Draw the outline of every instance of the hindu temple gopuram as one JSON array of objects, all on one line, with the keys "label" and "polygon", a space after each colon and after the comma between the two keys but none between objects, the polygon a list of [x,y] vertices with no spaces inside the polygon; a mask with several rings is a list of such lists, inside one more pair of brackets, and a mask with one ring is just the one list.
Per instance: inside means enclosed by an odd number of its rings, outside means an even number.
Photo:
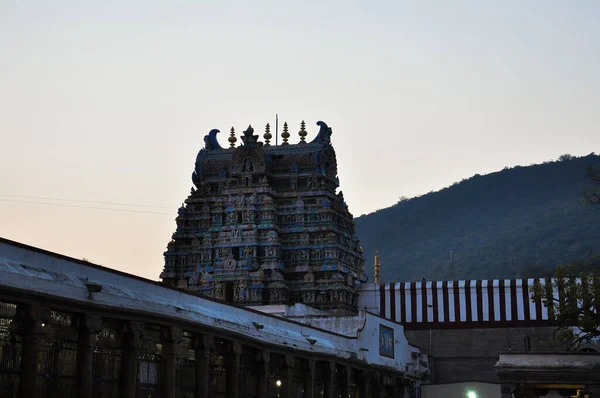
[{"label": "hindu temple gopuram", "polygon": [[351,314],[356,312],[358,304],[358,286],[366,280],[363,253],[355,233],[353,218],[341,192],[336,193],[339,183],[335,151],[331,142],[332,129],[323,122],[316,122],[320,129],[315,139],[308,143],[304,120],[299,131],[300,141],[290,145],[288,127],[284,122],[281,145],[271,145],[272,134],[267,123],[262,143],[251,126],[243,132],[239,146],[232,127],[228,140],[231,146],[225,149],[216,141],[219,130],[213,129],[204,139],[205,147],[198,153],[192,178],[194,186],[176,216],[177,228],[165,253],[165,267],[160,276],[165,284],[196,292],[200,295],[245,305],[286,304],[300,303],[319,309]]}]

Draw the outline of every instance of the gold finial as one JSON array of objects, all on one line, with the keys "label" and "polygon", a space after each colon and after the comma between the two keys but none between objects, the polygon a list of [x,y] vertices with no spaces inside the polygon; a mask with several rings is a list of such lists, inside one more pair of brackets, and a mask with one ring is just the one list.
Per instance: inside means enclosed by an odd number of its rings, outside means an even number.
[{"label": "gold finial", "polygon": [[265,145],[270,145],[270,141],[272,137],[271,133],[270,132],[270,127],[269,123],[267,123],[265,129],[265,133],[263,136],[266,142],[265,141]]},{"label": "gold finial", "polygon": [[283,128],[283,132],[281,135],[283,139],[283,141],[282,145],[289,145],[288,140],[290,136],[289,132],[288,131],[288,127],[287,122],[284,122]]},{"label": "gold finial", "polygon": [[374,282],[375,284],[379,284],[380,278],[380,269],[379,254],[378,250],[375,251],[374,270]]},{"label": "gold finial", "polygon": [[237,138],[235,136],[235,131],[233,126],[230,131],[230,136],[228,139],[228,140],[230,143],[230,147],[233,148],[235,147],[235,143],[237,140]]},{"label": "gold finial", "polygon": [[298,134],[299,134],[300,138],[300,143],[305,143],[305,138],[307,135],[307,133],[305,129],[305,123],[303,119],[301,123],[301,128]]}]

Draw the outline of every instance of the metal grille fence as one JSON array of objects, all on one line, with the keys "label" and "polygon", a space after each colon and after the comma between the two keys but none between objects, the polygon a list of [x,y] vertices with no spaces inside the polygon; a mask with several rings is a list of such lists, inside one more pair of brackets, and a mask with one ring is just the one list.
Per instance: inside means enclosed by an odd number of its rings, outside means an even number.
[{"label": "metal grille fence", "polygon": [[257,354],[255,351],[248,349],[244,349],[241,356],[239,375],[239,386],[240,398],[257,398],[257,378],[255,370],[256,361],[255,359]]},{"label": "metal grille fence", "polygon": [[304,396],[304,382],[305,380],[303,376],[299,374],[300,372],[297,374],[292,375],[291,384],[290,394],[292,398],[303,398]]},{"label": "metal grille fence", "polygon": [[357,390],[356,379],[357,375],[354,374],[354,371],[350,379],[350,383],[348,387],[349,397],[350,398],[357,398]]},{"label": "metal grille fence", "polygon": [[78,355],[77,332],[73,327],[72,314],[56,311],[51,311],[49,321],[41,325],[45,332],[44,337],[38,339],[38,347],[36,387],[36,398],[47,398],[62,397],[67,398],[76,396],[77,360]]},{"label": "metal grille fence", "polygon": [[92,393],[94,398],[105,398],[103,397],[119,398],[119,387],[121,371],[121,366],[122,350],[115,348],[100,348],[96,347],[94,351],[93,364],[93,384]]},{"label": "metal grille fence", "polygon": [[14,398],[18,397],[20,373],[20,365],[22,353],[22,342],[15,333],[16,327],[16,305],[10,303],[0,302],[0,397]]},{"label": "metal grille fence", "polygon": [[176,358],[176,398],[194,398],[195,376],[195,360],[187,358]]},{"label": "metal grille fence", "polygon": [[403,396],[407,398],[421,398],[421,391],[420,387],[409,386],[405,386],[404,390],[404,394]]},{"label": "metal grille fence", "polygon": [[39,340],[38,363],[38,371],[36,381],[36,397],[43,398],[64,397],[66,398],[71,397],[75,398],[76,394],[77,358],[77,344],[73,342],[56,340],[49,338],[42,338]]},{"label": "metal grille fence", "polygon": [[227,394],[227,383],[226,376],[225,357],[214,352],[211,353],[210,368],[210,396],[216,398],[220,397],[225,398]]},{"label": "metal grille fence", "polygon": [[161,368],[161,351],[162,347],[160,344],[160,327],[151,325],[145,325],[144,333],[137,349],[137,373],[136,398],[159,398],[162,396],[161,382],[162,375]]},{"label": "metal grille fence", "polygon": [[[280,396],[279,392],[280,387],[276,384],[279,379],[280,381],[279,374],[275,372],[270,372],[266,374],[267,382],[267,398],[276,398]],[[269,364],[273,367],[273,363]]]}]

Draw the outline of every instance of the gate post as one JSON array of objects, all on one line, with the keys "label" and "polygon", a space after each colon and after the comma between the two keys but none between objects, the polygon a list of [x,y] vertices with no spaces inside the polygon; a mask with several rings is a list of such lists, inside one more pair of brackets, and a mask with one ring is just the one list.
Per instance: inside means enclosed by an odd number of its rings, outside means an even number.
[{"label": "gate post", "polygon": [[176,349],[181,340],[181,329],[172,325],[161,330],[161,337],[163,346],[162,367],[162,372],[164,376],[162,379],[162,386],[164,389],[165,398],[175,398],[176,394]]},{"label": "gate post", "polygon": [[240,356],[242,352],[242,345],[238,342],[233,341],[229,343],[227,348],[226,365],[227,391],[227,398],[239,398],[239,380],[240,360]]},{"label": "gate post", "polygon": [[195,366],[195,398],[209,398],[210,376],[210,362],[211,352],[214,348],[214,339],[212,336],[202,335],[194,336],[194,341],[193,341],[195,352],[195,357],[196,361]]},{"label": "gate post", "polygon": [[91,398],[92,394],[93,378],[93,342],[96,334],[101,331],[102,325],[102,320],[100,316],[88,315],[86,314],[79,317],[77,363],[78,361],[77,382],[78,397],[83,398]]}]

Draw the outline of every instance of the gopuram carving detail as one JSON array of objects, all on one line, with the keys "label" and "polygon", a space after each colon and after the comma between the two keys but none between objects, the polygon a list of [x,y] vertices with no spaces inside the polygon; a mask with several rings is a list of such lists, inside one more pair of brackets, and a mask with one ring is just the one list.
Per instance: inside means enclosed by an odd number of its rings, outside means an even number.
[{"label": "gopuram carving detail", "polygon": [[[332,130],[323,122],[317,122],[321,130],[312,142],[305,141],[306,130],[298,144],[291,144],[285,139],[282,145],[259,142],[250,125],[241,137],[241,144],[235,148],[235,132],[232,127],[229,148],[221,147],[216,138],[220,130],[213,129],[204,138],[205,147],[197,154],[192,180],[194,185],[176,217],[176,230],[167,246],[164,269],[160,277],[163,283],[208,297],[230,301],[243,305],[284,304],[302,303],[321,309],[351,314],[357,310],[357,286],[366,280],[363,253],[355,233],[353,218],[340,192],[336,157],[331,141]],[[268,141],[272,138],[268,127],[264,137]]]}]

